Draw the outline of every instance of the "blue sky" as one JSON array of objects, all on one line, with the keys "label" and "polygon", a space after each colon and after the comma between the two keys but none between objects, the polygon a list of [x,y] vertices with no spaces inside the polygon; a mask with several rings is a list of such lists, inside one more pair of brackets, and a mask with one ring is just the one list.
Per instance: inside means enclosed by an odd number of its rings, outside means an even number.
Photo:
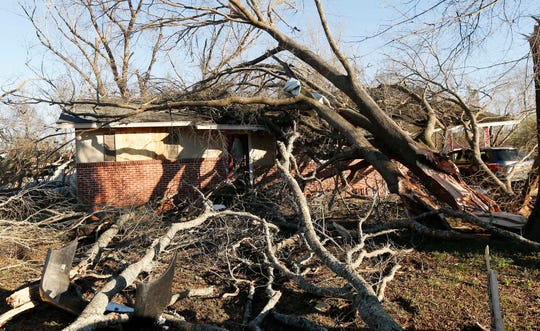
[{"label": "blue sky", "polygon": [[[327,16],[331,23],[332,32],[346,42],[343,48],[347,54],[358,56],[358,64],[365,68],[367,74],[366,81],[371,83],[376,73],[388,65],[383,54],[392,51],[381,48],[395,33],[407,26],[400,26],[381,36],[364,40],[368,36],[372,36],[396,22],[403,21],[403,15],[413,16],[415,12],[407,13],[400,12],[397,4],[411,2],[407,0],[323,0]],[[0,27],[3,32],[0,50],[0,92],[14,87],[24,80],[37,76],[25,65],[29,60],[34,68],[42,66],[50,72],[51,66],[58,65],[55,61],[44,61],[42,49],[37,44],[32,27],[22,12],[17,0],[0,0]],[[540,8],[536,1],[522,0],[520,9],[524,11],[518,24],[513,24],[513,29],[507,36],[497,31],[493,34],[494,38],[483,48],[476,51],[473,58],[476,66],[488,66],[506,59],[514,59],[528,53],[528,45],[524,36],[532,33],[534,22],[530,17],[533,13],[540,17]],[[310,0],[303,1],[305,8],[299,8],[300,12],[294,24],[304,31],[319,26],[318,18],[314,15],[314,7]],[[45,105],[40,105],[46,121],[52,124],[55,120],[58,109]],[[489,73],[476,73],[471,84],[481,86],[484,81],[494,81],[485,78]],[[430,0],[418,0],[422,2],[420,11],[436,1]],[[7,108],[0,104],[0,116],[7,112]],[[57,69],[56,73],[61,74],[63,69]],[[517,3],[511,0],[508,4]],[[39,2],[47,0],[36,0]]]},{"label": "blue sky", "polygon": [[0,55],[0,81],[15,80],[21,76],[25,76],[28,69],[25,66],[25,61],[29,58],[27,54],[30,45],[34,43],[33,39],[34,35],[27,21],[22,17],[16,0],[2,0],[0,3],[0,31],[3,31],[2,36],[2,45]]},{"label": "blue sky", "polygon": [[[40,52],[36,45],[35,35],[29,23],[24,16],[16,0],[1,0],[0,5],[0,29],[5,32],[2,36],[2,52],[0,52],[0,82],[15,80],[24,76],[32,76],[25,64],[27,60],[32,60],[35,65],[40,63]],[[388,11],[384,9],[384,1],[380,1],[330,0],[327,5],[327,14],[329,19],[333,21],[333,29],[338,33],[343,33],[347,38],[361,36],[375,32],[380,23],[385,21],[380,17],[385,17]]]},{"label": "blue sky", "polygon": [[[376,70],[381,68],[386,54],[395,55],[394,51],[387,47],[382,47],[402,30],[426,27],[422,21],[439,21],[443,19],[439,15],[446,5],[445,3],[436,9],[415,19],[413,23],[408,23],[388,29],[392,25],[403,22],[405,17],[410,18],[428,8],[439,1],[419,0],[420,5],[414,9],[408,6],[399,5],[399,3],[414,3],[414,1],[382,0],[378,1],[356,0],[328,0],[326,8],[328,18],[334,20],[333,26],[343,26],[344,39],[351,41],[353,45],[357,42],[361,42],[356,47],[357,54],[361,55],[363,65]],[[468,64],[477,67],[486,67],[498,63],[519,58],[528,54],[529,46],[525,36],[533,33],[534,20],[529,17],[533,14],[540,15],[540,7],[537,1],[523,1],[517,6],[518,1],[512,0],[505,3],[510,15],[514,15],[519,18],[510,24],[494,19],[491,33],[481,46],[476,49]],[[511,8],[515,4],[517,8],[514,12]],[[366,40],[370,35],[375,37]],[[460,1],[465,4],[468,1]],[[380,35],[380,31],[386,31]],[[485,24],[488,19],[484,19]]]}]

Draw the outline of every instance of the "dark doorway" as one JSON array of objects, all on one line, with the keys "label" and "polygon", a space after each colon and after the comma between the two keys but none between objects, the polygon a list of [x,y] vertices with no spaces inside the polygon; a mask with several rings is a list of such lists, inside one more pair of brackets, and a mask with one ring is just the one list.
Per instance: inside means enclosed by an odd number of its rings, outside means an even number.
[{"label": "dark doorway", "polygon": [[248,134],[228,134],[227,136],[228,148],[227,146],[228,158],[227,175],[229,179],[234,180],[241,180],[245,183],[249,183],[249,153]]}]

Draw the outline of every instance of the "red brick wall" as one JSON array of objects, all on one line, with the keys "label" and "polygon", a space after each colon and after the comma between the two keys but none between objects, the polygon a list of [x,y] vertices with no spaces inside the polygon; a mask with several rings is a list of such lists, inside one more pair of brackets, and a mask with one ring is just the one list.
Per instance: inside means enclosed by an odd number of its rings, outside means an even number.
[{"label": "red brick wall", "polygon": [[[95,205],[135,206],[159,199],[166,195],[178,192],[177,200],[182,200],[194,194],[193,186],[205,192],[214,187],[226,178],[226,164],[219,158],[213,159],[185,159],[174,161],[151,160],[139,161],[77,163],[78,192],[79,198],[85,203]],[[388,194],[387,189],[379,174],[375,171],[370,171],[359,180],[349,183],[349,192],[361,195],[370,196],[379,188],[381,196]],[[321,191],[330,191],[334,189],[336,184],[335,169],[327,169],[325,174],[328,178],[310,182],[305,186],[304,191],[308,196]],[[264,183],[269,186],[280,180],[278,169],[274,166],[266,169],[254,169],[255,183]],[[306,176],[315,169],[315,163],[302,166],[302,173]],[[349,171],[344,171],[346,177]],[[340,181],[338,186],[343,187]]]},{"label": "red brick wall", "polygon": [[[336,177],[336,168],[330,166],[322,172],[317,174],[318,180],[312,180],[305,186],[304,191],[307,195],[311,195],[321,191],[330,191],[335,190],[336,186],[345,190],[349,193],[364,196],[372,196],[376,194],[383,196],[389,195],[388,188],[379,173],[370,166],[369,167],[358,171],[358,173],[350,178],[351,170],[343,170],[341,175]],[[304,176],[310,175],[316,168],[315,163],[310,163],[302,168],[302,172]],[[351,165],[361,161],[356,159]],[[345,181],[341,178],[344,177]]]},{"label": "red brick wall", "polygon": [[[383,196],[390,194],[386,185],[380,174],[371,167],[358,172],[354,179],[350,179],[347,183],[347,192],[363,196],[372,196],[376,194]],[[303,190],[306,195],[312,195],[321,192],[330,192],[336,188],[336,172],[335,167],[328,167],[324,172],[317,175],[318,180],[311,180],[305,185]],[[268,186],[277,183],[281,178],[276,165],[268,169],[257,169],[255,172],[255,183],[265,182]],[[301,164],[299,166],[303,177],[309,177],[318,166],[313,162]],[[337,186],[344,189],[343,181],[338,177]],[[351,170],[346,170],[342,172],[346,179],[350,174]]]},{"label": "red brick wall", "polygon": [[140,205],[155,200],[172,193],[179,192],[179,199],[185,198],[187,194],[192,194],[193,190],[190,184],[203,191],[207,188],[221,182],[225,176],[225,163],[220,159],[184,159],[175,161],[150,160],[140,161],[81,163],[77,165],[78,193],[80,198],[84,203],[120,206],[127,206]]}]

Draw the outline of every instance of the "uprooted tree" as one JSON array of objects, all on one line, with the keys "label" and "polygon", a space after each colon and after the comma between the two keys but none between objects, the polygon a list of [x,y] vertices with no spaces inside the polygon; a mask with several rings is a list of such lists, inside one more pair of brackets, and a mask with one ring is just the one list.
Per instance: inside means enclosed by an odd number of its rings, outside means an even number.
[{"label": "uprooted tree", "polygon": [[[486,223],[481,219],[512,219],[516,216],[502,212],[493,200],[469,187],[462,179],[455,165],[443,155],[417,142],[381,109],[362,84],[356,67],[339,47],[332,34],[320,0],[314,2],[323,33],[332,57],[327,60],[285,32],[283,28],[294,29],[278,11],[290,5],[287,1],[207,1],[199,5],[165,1],[73,1],[50,3],[48,10],[41,18],[40,11],[26,6],[26,14],[34,26],[40,43],[65,64],[67,72],[81,85],[60,84],[50,79],[51,86],[61,85],[63,89],[52,96],[28,96],[18,91],[14,95],[22,102],[45,102],[62,105],[75,105],[83,98],[94,97],[91,103],[112,105],[129,109],[136,113],[194,106],[226,107],[235,104],[261,104],[273,108],[314,110],[330,129],[326,132],[339,135],[346,143],[345,157],[364,160],[382,175],[390,192],[399,196],[409,219],[409,227],[424,233],[443,237],[460,236],[446,221],[445,215],[458,216],[486,229],[538,249],[539,244]],[[166,248],[179,231],[201,224],[208,219],[230,215],[249,218],[258,223],[263,234],[265,251],[258,262],[267,269],[266,278],[271,280],[275,268],[311,292],[350,298],[370,328],[382,330],[396,330],[401,328],[384,310],[380,302],[386,282],[391,279],[396,267],[374,287],[357,269],[366,258],[395,253],[389,247],[371,252],[365,249],[365,239],[378,236],[362,234],[362,223],[354,236],[357,244],[339,256],[329,249],[330,244],[324,242],[313,226],[311,212],[299,185],[291,173],[295,132],[278,132],[284,140],[280,146],[281,158],[277,163],[294,199],[298,214],[300,238],[290,239],[297,245],[301,243],[314,253],[324,266],[347,281],[343,288],[316,288],[303,277],[301,263],[297,261],[296,270],[290,270],[276,254],[287,242],[274,243],[272,228],[265,219],[253,214],[229,211],[215,212],[204,198],[201,213],[190,221],[172,224],[167,233],[148,247],[142,259],[126,268],[122,274],[104,285],[69,329],[91,329],[107,320],[103,314],[106,306],[113,296],[132,283],[141,272],[151,268],[151,261]],[[200,81],[188,86],[178,77],[165,77],[159,80],[152,75],[159,62],[172,61],[183,46],[199,58]],[[297,94],[283,95],[282,87],[289,78],[298,79],[300,86]],[[151,51],[144,62],[133,57],[144,49],[134,41],[147,37]],[[45,28],[40,19],[49,19],[67,44],[58,43]],[[479,15],[485,8],[472,5],[463,17]],[[269,305],[280,297],[268,281]],[[260,39],[268,43],[268,50],[262,54],[255,54]],[[471,110],[456,93],[456,99],[466,112]],[[540,224],[535,217],[530,217],[529,224]],[[315,95],[324,95],[327,102],[321,102]],[[531,232],[531,239],[538,241],[537,232]],[[67,56],[70,51],[76,51],[79,56]],[[338,158],[327,151],[327,159]],[[248,55],[253,60],[241,61]]]}]

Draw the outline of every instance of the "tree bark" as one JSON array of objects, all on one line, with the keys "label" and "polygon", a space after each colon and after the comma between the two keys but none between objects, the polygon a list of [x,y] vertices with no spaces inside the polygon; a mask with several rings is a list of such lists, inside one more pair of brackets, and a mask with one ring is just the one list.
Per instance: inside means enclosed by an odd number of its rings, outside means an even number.
[{"label": "tree bark", "polygon": [[205,221],[209,218],[213,217],[218,214],[208,209],[202,215],[188,222],[173,223],[165,235],[156,240],[152,246],[148,248],[144,256],[138,261],[130,265],[117,277],[105,284],[86,307],[78,318],[70,325],[63,330],[70,331],[93,330],[103,321],[106,307],[114,295],[133,283],[139,274],[144,270],[148,270],[154,258],[162,252],[169,244],[173,239],[176,233],[180,231],[201,225]]},{"label": "tree bark", "polygon": [[299,210],[304,235],[306,240],[319,259],[333,272],[347,280],[352,287],[354,287],[356,293],[355,300],[356,307],[362,318],[372,330],[403,330],[384,309],[372,287],[356,272],[352,266],[341,262],[324,247],[319,239],[312,221],[311,214],[307,200],[300,186],[293,176],[290,172],[290,152],[282,144],[278,145],[284,161],[276,163],[279,169],[283,178],[293,193]]},{"label": "tree bark", "polygon": [[[317,71],[346,95],[356,105],[359,112],[357,116],[366,124],[366,118],[370,126],[365,128],[375,137],[377,148],[372,148],[370,144],[354,125],[332,109],[315,100],[304,97],[304,101],[310,103],[320,116],[330,123],[333,127],[346,136],[353,147],[358,149],[364,158],[378,170],[386,181],[391,192],[399,194],[405,201],[407,207],[413,207],[409,211],[412,215],[425,212],[436,206],[433,198],[429,195],[415,194],[420,187],[412,183],[410,179],[401,172],[391,159],[397,160],[411,171],[431,194],[459,210],[466,209],[479,212],[498,211],[499,207],[495,202],[471,189],[454,173],[448,173],[444,167],[447,163],[438,155],[417,145],[377,104],[360,84],[359,80],[337,48],[332,48],[337,58],[345,69],[346,73],[342,73],[308,48],[282,33],[276,26],[259,15],[255,15],[238,0],[230,0],[233,9],[246,23],[266,32],[277,41],[280,47],[290,52]],[[326,31],[329,43],[334,46],[333,42]],[[354,114],[355,110],[350,110],[349,115]]]},{"label": "tree bark", "polygon": [[[533,34],[529,39],[533,61],[535,90],[536,119],[537,121],[537,138],[540,143],[540,21],[538,18],[534,18],[536,21]],[[532,211],[524,228],[524,233],[527,238],[535,241],[540,242],[540,199],[537,197]],[[540,154],[538,152],[534,163],[536,167],[532,167],[538,172],[537,175],[540,175],[540,167],[538,167],[540,163]]]}]

